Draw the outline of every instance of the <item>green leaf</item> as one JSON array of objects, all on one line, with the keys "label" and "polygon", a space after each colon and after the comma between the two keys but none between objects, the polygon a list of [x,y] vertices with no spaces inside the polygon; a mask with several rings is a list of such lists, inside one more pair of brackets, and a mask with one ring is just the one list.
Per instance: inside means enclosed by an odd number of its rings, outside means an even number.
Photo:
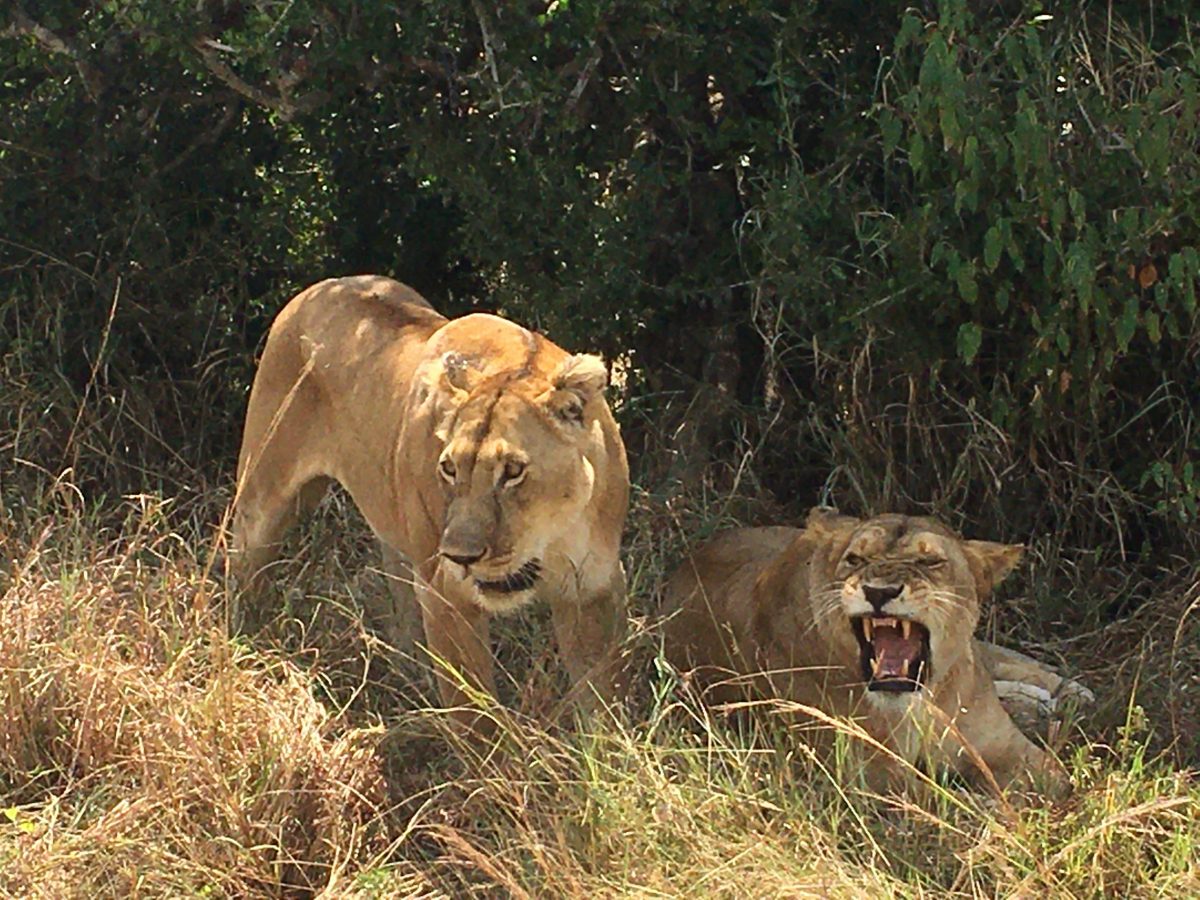
[{"label": "green leaf", "polygon": [[1125,352],[1136,331],[1138,322],[1138,301],[1136,297],[1131,297],[1126,301],[1122,315],[1116,321],[1114,331],[1119,350]]},{"label": "green leaf", "polygon": [[919,130],[915,130],[909,144],[909,163],[915,175],[920,175],[924,167],[925,147],[925,142],[923,137]]},{"label": "green leaf", "polygon": [[1083,197],[1078,190],[1072,187],[1068,193],[1068,202],[1071,213],[1075,220],[1077,225],[1081,224],[1085,218],[1085,214]]},{"label": "green leaf", "polygon": [[880,127],[883,140],[883,151],[885,158],[892,155],[899,143],[902,133],[902,123],[894,114],[887,110],[883,110],[879,117]]},{"label": "green leaf", "polygon": [[963,151],[963,158],[964,166],[969,170],[973,172],[977,168],[979,139],[974,135],[969,135],[964,142]]},{"label": "green leaf", "polygon": [[1146,312],[1144,318],[1144,322],[1148,337],[1153,344],[1157,345],[1161,339],[1160,318],[1157,312],[1151,310]]},{"label": "green leaf", "polygon": [[946,56],[946,46],[945,41],[941,34],[936,32],[928,43],[920,69],[918,80],[922,93],[928,93],[931,97],[937,94],[943,78],[943,62]]},{"label": "green leaf", "polygon": [[956,343],[958,355],[966,364],[971,364],[979,351],[982,340],[982,329],[977,323],[967,322],[959,326]]},{"label": "green leaf", "polygon": [[1084,241],[1075,241],[1068,248],[1064,264],[1064,270],[1067,280],[1074,290],[1082,310],[1087,311],[1091,303],[1094,280],[1094,274],[1090,250]]},{"label": "green leaf", "polygon": [[960,143],[962,132],[955,106],[943,105],[940,111],[940,127],[942,132],[944,149],[949,150],[956,146]]},{"label": "green leaf", "polygon": [[1171,256],[1168,266],[1171,287],[1179,292],[1185,312],[1191,313],[1196,309],[1195,282],[1198,268],[1197,263],[1200,259],[1195,248],[1186,247]]},{"label": "green leaf", "polygon": [[999,262],[1004,243],[1003,230],[999,223],[991,226],[985,234],[983,259],[986,267],[989,271],[994,271]]},{"label": "green leaf", "polygon": [[897,53],[904,49],[908,44],[912,43],[922,34],[923,26],[920,19],[910,14],[905,14],[902,19],[900,28],[895,43],[895,49]]},{"label": "green leaf", "polygon": [[1059,235],[1066,221],[1068,209],[1063,197],[1059,196],[1054,198],[1051,204],[1049,219],[1053,235]]},{"label": "green leaf", "polygon": [[974,304],[978,296],[978,287],[975,277],[975,267],[973,262],[965,261],[954,274],[955,280],[961,297],[969,304]]}]

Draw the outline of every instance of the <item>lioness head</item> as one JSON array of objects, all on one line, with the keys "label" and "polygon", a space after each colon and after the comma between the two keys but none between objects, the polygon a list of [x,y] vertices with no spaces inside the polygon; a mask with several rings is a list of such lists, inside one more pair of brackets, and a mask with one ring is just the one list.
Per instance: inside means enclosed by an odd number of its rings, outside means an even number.
[{"label": "lioness head", "polygon": [[971,654],[971,639],[979,618],[981,603],[1019,560],[1023,547],[963,539],[935,519],[889,514],[860,521],[821,510],[813,510],[807,525],[816,540],[810,575],[812,607],[818,629],[846,657],[855,657],[870,697],[881,703],[890,695],[908,696],[922,687],[935,688],[960,661]]},{"label": "lioness head", "polygon": [[546,377],[528,368],[488,373],[485,361],[473,361],[453,352],[444,354],[430,375],[429,396],[436,407],[436,433],[443,447],[435,465],[448,502],[439,548],[440,556],[458,565],[476,587],[480,603],[495,612],[515,608],[529,599],[542,574],[546,551],[552,543],[586,537],[587,526],[581,521],[595,487],[595,473],[585,451],[599,426],[596,416],[608,378],[601,358],[590,355],[569,355]]}]

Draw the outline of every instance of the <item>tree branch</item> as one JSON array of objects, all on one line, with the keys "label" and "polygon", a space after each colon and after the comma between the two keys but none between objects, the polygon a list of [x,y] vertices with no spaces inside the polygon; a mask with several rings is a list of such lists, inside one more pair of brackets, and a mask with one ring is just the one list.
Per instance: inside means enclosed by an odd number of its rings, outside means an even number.
[{"label": "tree branch", "polygon": [[209,72],[234,91],[259,106],[275,111],[284,122],[291,121],[296,115],[312,111],[328,99],[328,93],[323,91],[313,91],[299,98],[292,98],[290,90],[303,81],[303,76],[294,71],[284,73],[277,78],[278,93],[274,94],[246,82],[221,59],[217,52],[219,45],[207,38],[199,38],[193,42],[193,47],[199,54]]},{"label": "tree branch", "polygon": [[103,90],[104,80],[102,73],[72,42],[60,36],[50,29],[31,18],[21,5],[14,3],[12,7],[12,21],[4,33],[17,36],[26,35],[33,37],[35,41],[50,52],[66,56],[73,61],[91,100],[95,101]]},{"label": "tree branch", "polygon": [[479,0],[472,0],[472,5],[479,23],[482,38],[484,45],[486,63],[492,77],[499,108],[504,109],[503,89],[498,72],[494,43],[500,52],[504,52],[505,46],[502,38],[494,36],[487,13]]},{"label": "tree branch", "polygon": [[201,147],[215,143],[223,131],[231,124],[240,108],[241,104],[236,98],[231,98],[223,114],[214,127],[201,133],[182,151],[173,159],[161,167],[154,173],[157,178],[169,173],[180,166]]}]

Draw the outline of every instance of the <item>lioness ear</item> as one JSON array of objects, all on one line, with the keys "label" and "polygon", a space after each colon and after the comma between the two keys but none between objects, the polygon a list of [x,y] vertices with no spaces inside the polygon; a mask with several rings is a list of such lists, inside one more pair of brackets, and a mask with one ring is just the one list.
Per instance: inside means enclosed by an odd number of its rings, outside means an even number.
[{"label": "lioness ear", "polygon": [[1024,552],[1024,545],[1010,545],[985,541],[968,540],[963,542],[963,549],[977,584],[977,592],[980,597],[987,596],[1016,566]]},{"label": "lioness ear", "polygon": [[804,528],[814,533],[829,533],[858,525],[860,520],[840,514],[835,507],[817,506],[810,509],[807,515]]},{"label": "lioness ear", "polygon": [[607,386],[608,376],[603,360],[598,356],[590,354],[575,354],[565,359],[551,377],[552,390],[549,394],[546,401],[551,413],[564,422],[583,425],[585,408],[595,399],[599,397]]}]

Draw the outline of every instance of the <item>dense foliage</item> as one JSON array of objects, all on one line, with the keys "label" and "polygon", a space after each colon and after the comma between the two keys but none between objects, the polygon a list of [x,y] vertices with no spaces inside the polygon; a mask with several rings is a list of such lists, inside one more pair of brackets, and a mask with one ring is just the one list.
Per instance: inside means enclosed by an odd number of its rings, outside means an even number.
[{"label": "dense foliage", "polygon": [[1089,3],[1058,9],[1031,2],[851,3],[428,0],[401,4],[311,0],[24,0],[0,11],[0,375],[6,383],[5,431],[16,433],[14,408],[39,410],[39,434],[0,442],[7,452],[51,469],[98,467],[76,449],[81,421],[95,426],[91,445],[142,463],[155,455],[226,475],[257,345],[273,313],[296,288],[330,274],[375,270],[412,283],[448,313],[479,305],[537,325],[562,343],[620,357],[628,379],[623,413],[632,448],[647,461],[686,414],[702,420],[684,454],[731,464],[754,449],[760,485],[798,506],[831,496],[847,507],[955,508],[978,531],[1021,539],[1050,531],[1067,547],[1105,546],[1149,559],[1197,549],[1200,351],[1197,327],[1200,65],[1184,3]]}]

